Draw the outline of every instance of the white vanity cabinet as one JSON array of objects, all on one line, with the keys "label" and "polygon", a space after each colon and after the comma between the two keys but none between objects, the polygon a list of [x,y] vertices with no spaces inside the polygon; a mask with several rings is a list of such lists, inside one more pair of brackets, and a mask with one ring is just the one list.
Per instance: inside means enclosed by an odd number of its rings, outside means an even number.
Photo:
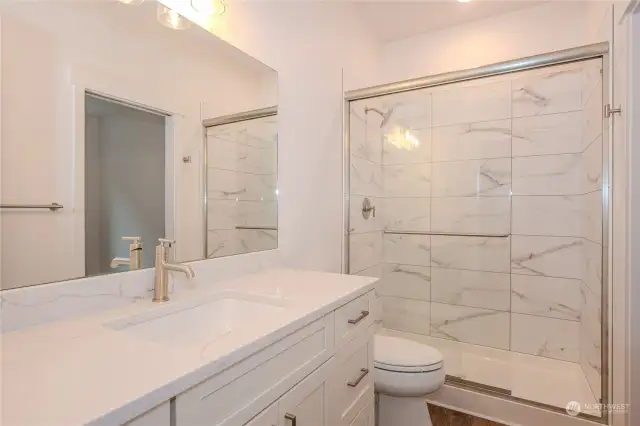
[{"label": "white vanity cabinet", "polygon": [[330,426],[370,425],[360,421],[360,415],[373,397],[373,322],[377,313],[373,308],[374,292],[370,291],[254,354],[176,397],[174,426]]}]

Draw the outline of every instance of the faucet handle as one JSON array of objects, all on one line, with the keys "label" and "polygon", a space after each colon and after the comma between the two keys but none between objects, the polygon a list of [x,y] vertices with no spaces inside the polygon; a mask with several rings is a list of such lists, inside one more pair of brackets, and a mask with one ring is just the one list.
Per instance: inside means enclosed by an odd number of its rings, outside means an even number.
[{"label": "faucet handle", "polygon": [[124,236],[120,238],[124,241],[131,241],[133,245],[134,244],[138,244],[141,242],[142,238],[143,237],[137,236]]},{"label": "faucet handle", "polygon": [[168,247],[170,248],[174,243],[175,245],[175,240],[167,239],[163,238],[159,238],[158,241],[159,241],[161,246]]}]

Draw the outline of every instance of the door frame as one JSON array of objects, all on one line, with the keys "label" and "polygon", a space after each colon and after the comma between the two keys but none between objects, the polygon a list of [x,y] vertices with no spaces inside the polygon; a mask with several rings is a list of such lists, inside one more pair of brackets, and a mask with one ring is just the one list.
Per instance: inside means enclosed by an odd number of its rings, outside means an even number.
[{"label": "door frame", "polygon": [[[71,93],[71,137],[72,163],[70,168],[71,190],[69,196],[71,211],[74,216],[74,229],[72,255],[73,270],[77,272],[76,276],[85,276],[85,201],[85,127],[86,123],[85,94],[165,117],[165,238],[176,239],[176,180],[175,154],[177,141],[184,136],[183,121],[185,108],[180,107],[166,98],[145,88],[133,81],[100,74],[95,70],[89,70],[78,67],[69,67],[68,86]],[[142,242],[148,244],[154,244],[156,242]]]}]

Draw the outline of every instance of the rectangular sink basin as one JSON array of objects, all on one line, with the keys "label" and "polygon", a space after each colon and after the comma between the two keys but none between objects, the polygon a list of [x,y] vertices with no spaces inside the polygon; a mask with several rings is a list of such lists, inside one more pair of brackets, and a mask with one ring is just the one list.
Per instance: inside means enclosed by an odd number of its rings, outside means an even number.
[{"label": "rectangular sink basin", "polygon": [[223,295],[204,301],[200,300],[195,304],[177,304],[171,307],[171,300],[165,306],[105,324],[108,327],[142,339],[173,346],[207,343],[244,328],[249,327],[254,323],[281,313],[284,308],[283,303],[269,298],[245,297],[235,295]]}]

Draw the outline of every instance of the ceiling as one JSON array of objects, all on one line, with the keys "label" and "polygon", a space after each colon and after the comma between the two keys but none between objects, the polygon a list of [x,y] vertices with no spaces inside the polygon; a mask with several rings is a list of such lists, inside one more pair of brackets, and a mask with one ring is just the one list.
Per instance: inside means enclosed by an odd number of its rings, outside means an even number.
[{"label": "ceiling", "polygon": [[410,37],[436,30],[466,23],[541,4],[545,1],[521,0],[472,0],[466,3],[462,3],[454,0],[379,1],[375,0],[355,2],[355,7],[362,16],[365,23],[373,32],[379,41],[388,42]]}]

